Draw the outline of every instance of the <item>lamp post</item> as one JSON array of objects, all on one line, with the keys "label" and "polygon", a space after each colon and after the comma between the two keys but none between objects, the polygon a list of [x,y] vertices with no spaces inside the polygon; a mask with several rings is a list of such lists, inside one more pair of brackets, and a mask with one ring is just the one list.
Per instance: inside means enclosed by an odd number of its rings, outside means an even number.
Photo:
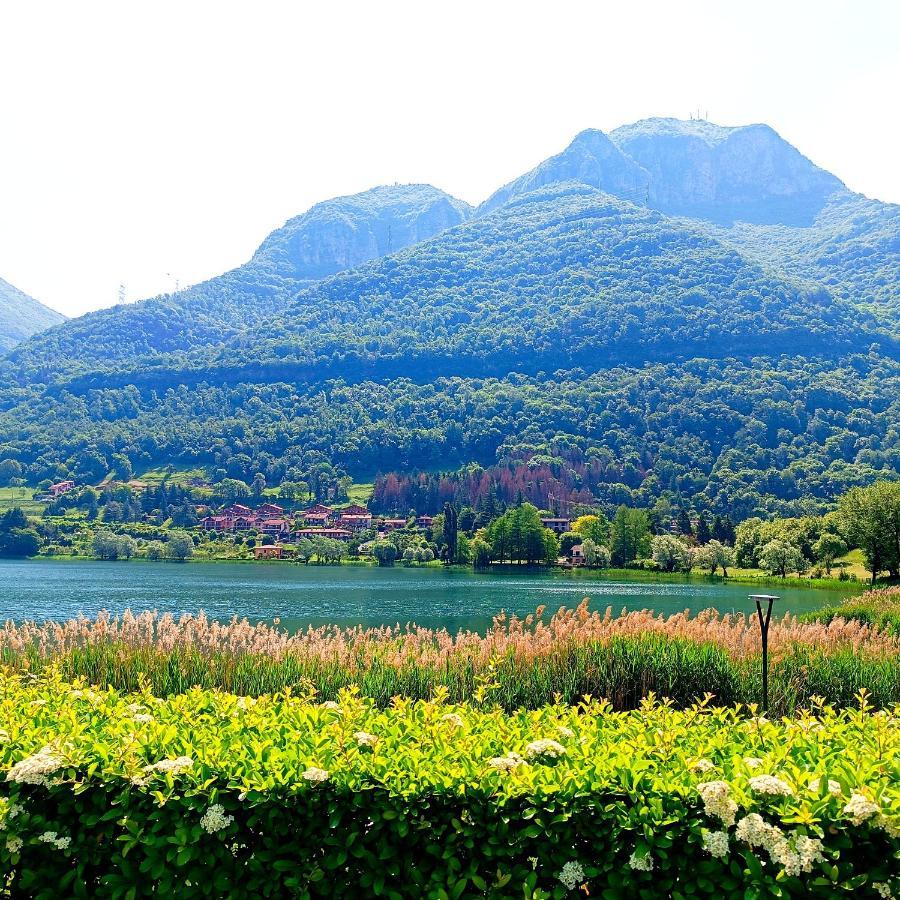
[{"label": "lamp post", "polygon": [[[761,633],[762,653],[762,677],[763,711],[768,712],[768,634],[773,603],[781,598],[775,595],[750,595],[749,600],[755,600]],[[762,605],[767,600],[767,610],[764,618]]]}]

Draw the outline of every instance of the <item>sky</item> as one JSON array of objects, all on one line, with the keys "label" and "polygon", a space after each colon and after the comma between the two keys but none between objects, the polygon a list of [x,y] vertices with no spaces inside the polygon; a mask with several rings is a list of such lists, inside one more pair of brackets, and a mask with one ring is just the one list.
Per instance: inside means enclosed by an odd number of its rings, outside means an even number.
[{"label": "sky", "polygon": [[118,303],[122,284],[128,302],[203,280],[245,262],[269,232],[318,201],[385,183],[428,182],[474,204],[564,146],[587,126],[608,130],[650,115],[688,118],[694,110],[723,125],[766,122],[810,158],[868,196],[900,203],[900,129],[896,106],[900,75],[900,4],[893,0],[756,0],[752,3],[635,0],[631,3],[506,0],[406,2],[286,2],[35,0],[0,5],[0,276],[67,316]]}]

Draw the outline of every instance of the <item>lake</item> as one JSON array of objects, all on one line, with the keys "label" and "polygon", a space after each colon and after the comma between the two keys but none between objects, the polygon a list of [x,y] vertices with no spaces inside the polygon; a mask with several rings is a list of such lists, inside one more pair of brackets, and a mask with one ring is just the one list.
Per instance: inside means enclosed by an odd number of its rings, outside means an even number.
[{"label": "lake", "polygon": [[[152,609],[177,614],[205,610],[211,617],[227,619],[234,615],[256,621],[280,618],[282,627],[293,629],[310,624],[377,625],[413,622],[426,626],[485,630],[499,610],[525,615],[543,603],[551,613],[561,606],[575,606],[586,596],[594,609],[650,609],[666,613],[715,607],[721,611],[752,610],[746,596],[754,591],[753,585],[712,583],[699,579],[688,581],[606,578],[583,572],[540,574],[479,573],[431,568],[393,568],[224,563],[107,562],[58,560],[0,561],[0,620],[46,619],[65,620],[81,614],[92,616],[104,609],[114,613]],[[841,600],[848,595],[840,590],[787,587],[764,589],[783,597],[777,609],[801,613]]]}]

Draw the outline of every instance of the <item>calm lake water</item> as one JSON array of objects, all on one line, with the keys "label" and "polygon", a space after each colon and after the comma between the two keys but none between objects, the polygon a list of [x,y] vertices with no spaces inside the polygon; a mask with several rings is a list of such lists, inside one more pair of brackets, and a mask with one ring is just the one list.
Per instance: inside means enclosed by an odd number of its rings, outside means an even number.
[{"label": "calm lake water", "polygon": [[[177,614],[202,610],[212,617],[227,619],[234,615],[257,621],[280,617],[283,628],[330,623],[376,625],[413,622],[433,627],[485,629],[499,610],[525,615],[543,603],[551,613],[561,606],[575,606],[586,596],[594,609],[650,609],[666,613],[715,607],[721,611],[750,610],[751,585],[709,583],[702,580],[679,582],[601,578],[585,573],[525,574],[487,574],[437,569],[302,566],[274,564],[112,562],[35,560],[31,561],[0,561],[0,620],[64,620],[82,614],[92,616],[104,609],[114,613],[152,609]],[[847,596],[838,590],[786,587],[769,589],[783,598],[778,608],[796,613],[810,611]]]}]

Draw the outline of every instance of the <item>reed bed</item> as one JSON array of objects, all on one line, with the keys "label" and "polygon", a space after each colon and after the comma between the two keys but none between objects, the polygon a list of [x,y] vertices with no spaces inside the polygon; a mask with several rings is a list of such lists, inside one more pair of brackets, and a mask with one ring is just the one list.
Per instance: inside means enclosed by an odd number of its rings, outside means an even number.
[{"label": "reed bed", "polygon": [[849,598],[839,604],[808,614],[804,617],[806,621],[818,621],[828,624],[837,619],[852,620],[900,637],[900,586],[870,590],[860,596]]},{"label": "reed bed", "polygon": [[[576,702],[586,695],[608,698],[616,709],[634,708],[651,692],[685,706],[709,692],[721,703],[755,702],[759,695],[759,632],[753,618],[707,611],[692,617],[686,612],[666,617],[649,611],[591,611],[585,601],[575,609],[564,609],[545,620],[542,609],[525,618],[497,616],[486,635],[464,630],[456,634],[414,626],[370,628],[320,627],[294,633],[237,618],[225,623],[200,615],[176,618],[151,612],[82,618],[63,623],[7,623],[0,631],[0,662],[10,671],[34,671],[55,667],[67,678],[82,677],[97,685],[132,691],[147,682],[156,695],[167,696],[197,686],[256,696],[284,690],[313,691],[322,699],[334,699],[342,688],[354,685],[382,706],[398,695],[425,700],[444,687],[455,702],[480,696],[507,709],[536,708],[553,701]],[[900,701],[900,636],[863,622],[834,617],[829,622],[806,622],[789,615],[774,621],[770,632],[771,666],[770,689],[774,710],[788,712],[818,695],[837,705],[852,704],[859,688],[866,688],[880,707]]]}]

